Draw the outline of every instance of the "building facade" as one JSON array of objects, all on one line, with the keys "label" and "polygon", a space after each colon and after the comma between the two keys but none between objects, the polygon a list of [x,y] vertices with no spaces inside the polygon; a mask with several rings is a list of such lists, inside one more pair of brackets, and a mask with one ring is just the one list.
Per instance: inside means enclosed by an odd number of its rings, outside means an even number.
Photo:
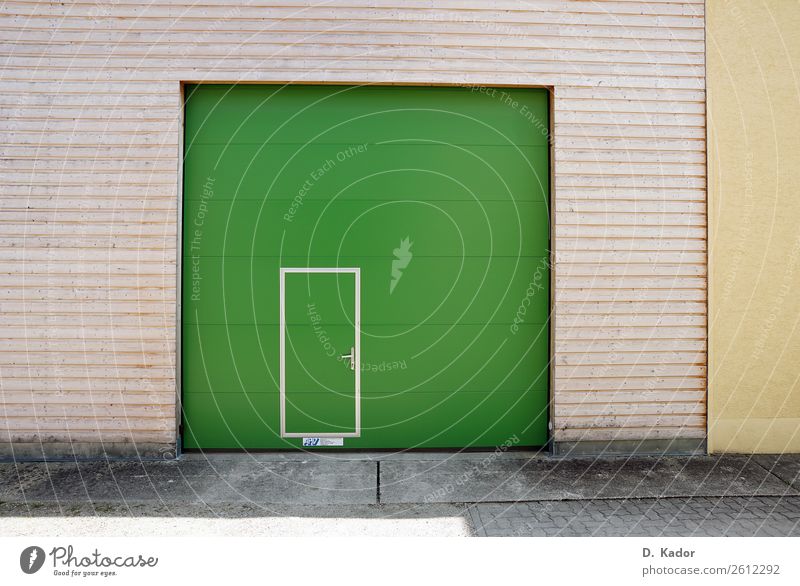
[{"label": "building facade", "polygon": [[[301,448],[304,444],[393,449],[551,445],[556,454],[706,451],[708,289],[706,151],[706,8],[703,2],[457,1],[440,8],[426,1],[281,2],[219,0],[207,5],[171,0],[146,4],[78,2],[7,2],[2,10],[2,253],[3,270],[0,441],[4,455],[16,457],[121,455],[174,458],[182,449]],[[750,443],[730,443],[720,431],[718,449],[751,450]],[[722,303],[718,331],[730,335]]]},{"label": "building facade", "polygon": [[709,1],[708,24],[709,193],[710,299],[709,449],[714,452],[773,453],[800,452],[800,394],[797,389],[800,358],[800,334],[797,327],[800,305],[795,291],[800,284],[798,219],[800,211],[796,188],[800,179],[800,86],[796,69],[800,60],[800,11],[795,3],[778,1],[761,3]]}]

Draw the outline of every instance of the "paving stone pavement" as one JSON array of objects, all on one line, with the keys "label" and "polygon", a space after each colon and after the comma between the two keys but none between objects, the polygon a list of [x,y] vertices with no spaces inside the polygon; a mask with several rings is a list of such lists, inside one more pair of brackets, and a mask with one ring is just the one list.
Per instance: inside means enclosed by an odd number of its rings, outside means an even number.
[{"label": "paving stone pavement", "polygon": [[203,456],[163,462],[108,461],[0,463],[0,535],[72,534],[177,535],[458,535],[501,536],[800,536],[800,455],[583,459],[546,458],[538,454],[444,454],[432,455],[313,455]]},{"label": "paving stone pavement", "polygon": [[686,498],[558,501],[478,504],[469,507],[470,521],[476,535],[483,536],[660,536],[664,537],[707,536],[800,536],[800,497],[753,497]]},{"label": "paving stone pavement", "polygon": [[282,505],[262,506],[243,504],[170,505],[142,504],[108,504],[0,503],[0,536],[42,535],[111,536],[161,535],[166,536],[347,536],[523,536],[546,537],[603,536],[673,537],[702,536],[800,536],[800,497],[760,497],[740,497],[542,501],[509,503],[453,504],[291,506]]},{"label": "paving stone pavement", "polygon": [[265,505],[234,503],[180,504],[141,503],[137,504],[109,503],[102,504],[26,503],[0,503],[0,537],[27,536],[125,536],[129,537],[155,535],[164,537],[259,536],[284,537],[316,536],[339,537],[348,536],[467,537],[475,534],[465,504],[456,504],[415,506],[381,505]]}]

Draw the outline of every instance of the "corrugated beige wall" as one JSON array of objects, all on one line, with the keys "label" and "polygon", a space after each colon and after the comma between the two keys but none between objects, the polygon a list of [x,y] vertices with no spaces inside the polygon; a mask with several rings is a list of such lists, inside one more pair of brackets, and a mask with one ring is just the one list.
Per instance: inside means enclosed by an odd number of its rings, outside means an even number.
[{"label": "corrugated beige wall", "polygon": [[711,280],[710,310],[709,449],[714,452],[800,452],[800,275],[800,3],[789,0],[709,0],[708,24],[709,141]]},{"label": "corrugated beige wall", "polygon": [[0,118],[2,304],[0,442],[104,442],[105,447],[170,444],[175,439],[176,253],[181,117],[180,81],[318,82],[554,86],[554,436],[557,441],[696,438],[705,436],[706,269],[704,1],[454,1],[444,10],[428,0],[337,0],[316,8],[303,0],[111,2],[4,2],[0,8]]}]

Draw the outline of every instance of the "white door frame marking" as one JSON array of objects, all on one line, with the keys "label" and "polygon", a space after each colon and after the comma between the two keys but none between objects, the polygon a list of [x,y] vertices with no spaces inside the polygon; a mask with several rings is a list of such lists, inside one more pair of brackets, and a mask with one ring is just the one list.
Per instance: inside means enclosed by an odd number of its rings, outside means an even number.
[{"label": "white door frame marking", "polygon": [[[280,436],[287,438],[318,437],[333,437],[337,438],[354,437],[361,437],[360,385],[360,267],[345,268],[331,267],[298,268],[292,267],[280,267],[280,372],[279,376],[280,394]],[[285,343],[286,329],[285,292],[285,277],[287,273],[301,273],[305,274],[316,273],[350,273],[354,274],[355,303],[354,327],[355,331],[353,363],[355,378],[355,431],[342,433],[294,432],[286,432],[285,416],[286,410],[286,380],[285,367],[286,347]]]}]

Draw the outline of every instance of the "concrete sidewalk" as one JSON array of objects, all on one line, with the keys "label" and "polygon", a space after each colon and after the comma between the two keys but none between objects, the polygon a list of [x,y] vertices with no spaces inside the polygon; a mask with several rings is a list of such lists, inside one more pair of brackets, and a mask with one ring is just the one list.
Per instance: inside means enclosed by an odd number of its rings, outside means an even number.
[{"label": "concrete sidewalk", "polygon": [[692,534],[797,535],[800,521],[800,456],[648,457],[604,459],[556,459],[532,452],[448,454],[190,454],[177,461],[0,463],[0,531],[3,535],[48,532],[64,524],[65,531],[148,534],[246,534],[581,535]]}]

